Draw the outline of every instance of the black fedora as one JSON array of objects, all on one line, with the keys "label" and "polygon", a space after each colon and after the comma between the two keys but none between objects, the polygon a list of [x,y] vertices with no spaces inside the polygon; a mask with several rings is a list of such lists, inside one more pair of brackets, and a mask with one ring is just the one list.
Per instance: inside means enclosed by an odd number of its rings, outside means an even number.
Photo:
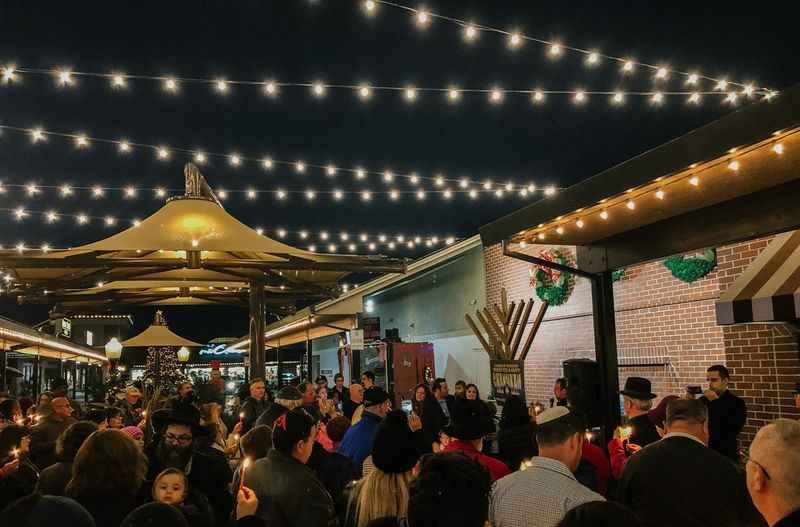
[{"label": "black fedora", "polygon": [[205,435],[209,432],[206,427],[201,425],[201,416],[199,411],[193,406],[189,404],[180,404],[173,408],[156,410],[152,415],[152,420],[154,427],[158,430],[164,430],[169,424],[180,424],[190,426],[195,436],[201,435]]},{"label": "black fedora", "polygon": [[643,400],[655,399],[658,396],[651,391],[651,380],[641,377],[627,377],[624,388],[620,393],[634,399]]}]

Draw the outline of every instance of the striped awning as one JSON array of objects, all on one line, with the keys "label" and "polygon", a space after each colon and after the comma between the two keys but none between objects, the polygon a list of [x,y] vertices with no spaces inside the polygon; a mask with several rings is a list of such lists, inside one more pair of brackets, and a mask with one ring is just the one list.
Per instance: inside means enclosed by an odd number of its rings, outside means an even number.
[{"label": "striped awning", "polygon": [[764,250],[721,296],[716,305],[717,323],[721,325],[752,322],[789,321],[800,319],[800,229],[777,235]]}]

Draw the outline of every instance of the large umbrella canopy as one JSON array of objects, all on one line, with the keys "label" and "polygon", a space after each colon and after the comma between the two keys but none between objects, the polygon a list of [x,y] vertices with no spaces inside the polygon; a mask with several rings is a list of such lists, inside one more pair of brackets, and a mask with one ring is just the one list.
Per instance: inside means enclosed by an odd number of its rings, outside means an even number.
[{"label": "large umbrella canopy", "polygon": [[185,170],[186,195],[169,201],[163,207],[137,225],[102,240],[71,249],[53,251],[23,249],[0,251],[0,268],[9,278],[8,291],[16,294],[20,303],[60,303],[66,308],[74,307],[108,309],[120,304],[137,305],[186,305],[223,304],[246,305],[250,287],[263,287],[265,294],[265,302],[275,307],[292,305],[300,300],[318,300],[339,295],[338,282],[349,272],[404,272],[403,262],[380,256],[356,256],[316,253],[295,248],[262,235],[240,222],[225,210],[195,166],[187,163]]},{"label": "large umbrella canopy", "polygon": [[122,342],[123,347],[179,347],[183,346],[190,347],[200,347],[204,345],[184,338],[176,334],[169,329],[163,314],[160,310],[156,312],[154,321],[152,325],[142,332],[135,336]]}]

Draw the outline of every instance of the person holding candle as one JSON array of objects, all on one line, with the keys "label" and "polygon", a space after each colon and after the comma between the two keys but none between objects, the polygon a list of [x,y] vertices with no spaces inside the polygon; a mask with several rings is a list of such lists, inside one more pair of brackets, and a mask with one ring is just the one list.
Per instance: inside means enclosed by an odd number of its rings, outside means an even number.
[{"label": "person holding candle", "polygon": [[51,401],[52,413],[40,421],[31,429],[31,460],[40,470],[54,464],[57,460],[55,449],[58,437],[72,424],[77,421],[72,417],[73,409],[68,399],[64,397],[56,397]]},{"label": "person holding candle", "polygon": [[249,389],[249,395],[244,401],[241,407],[240,421],[243,424],[234,428],[233,433],[244,434],[252,428],[259,417],[269,408],[270,404],[264,380],[260,378],[255,378],[250,380]]},{"label": "person holding candle", "polygon": [[26,428],[16,425],[9,425],[0,432],[0,468],[3,476],[0,480],[0,511],[15,500],[33,492],[36,486],[39,475],[35,466],[29,461],[28,457],[30,442],[29,433]]},{"label": "person holding candle", "polygon": [[617,429],[608,444],[612,476],[616,479],[620,478],[628,458],[646,446],[660,440],[661,436],[649,416],[649,412],[657,395],[651,392],[651,381],[642,377],[627,377],[624,389],[620,392],[623,397],[623,408],[628,420],[626,427]]}]

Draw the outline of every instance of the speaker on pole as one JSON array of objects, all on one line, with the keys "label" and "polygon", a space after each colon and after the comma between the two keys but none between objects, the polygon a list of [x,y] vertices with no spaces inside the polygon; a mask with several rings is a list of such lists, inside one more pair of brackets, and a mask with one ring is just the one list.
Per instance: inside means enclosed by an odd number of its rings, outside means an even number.
[{"label": "speaker on pole", "polygon": [[600,380],[600,368],[596,361],[589,359],[571,359],[563,362],[563,375],[567,380],[568,399],[570,408],[574,411],[583,415],[590,427],[602,426],[603,422],[603,401]]}]

